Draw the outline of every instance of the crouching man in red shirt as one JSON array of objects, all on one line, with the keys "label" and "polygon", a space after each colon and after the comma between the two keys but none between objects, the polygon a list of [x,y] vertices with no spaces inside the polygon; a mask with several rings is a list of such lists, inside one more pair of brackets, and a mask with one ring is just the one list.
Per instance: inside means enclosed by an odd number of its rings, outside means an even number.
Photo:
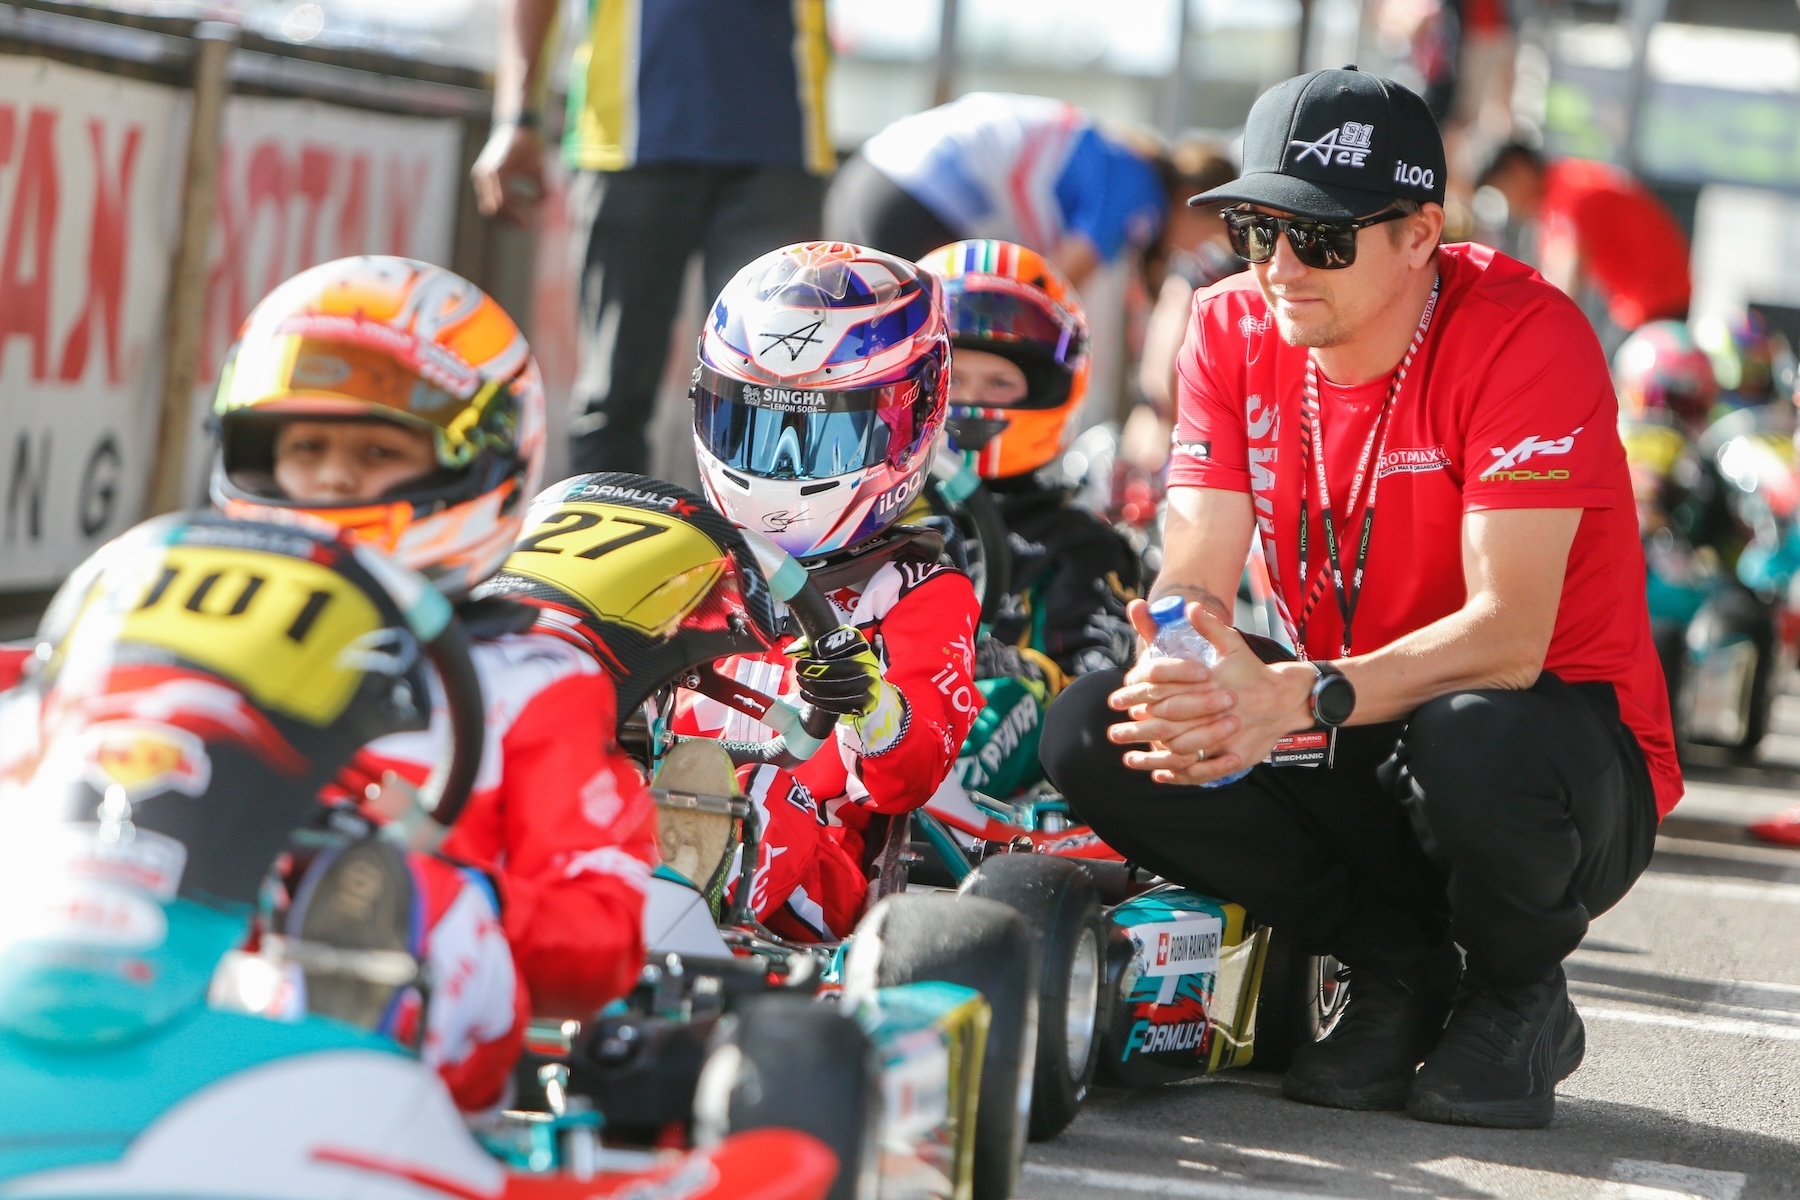
[{"label": "crouching man in red shirt", "polygon": [[[1239,902],[1313,952],[1334,954],[1353,969],[1350,1007],[1331,1035],[1298,1053],[1283,1085],[1290,1098],[1346,1108],[1403,1108],[1422,1120],[1527,1127],[1552,1119],[1555,1085],[1580,1065],[1585,1038],[1560,966],[1596,915],[1619,901],[1651,858],[1657,822],[1683,790],[1644,600],[1644,570],[1614,396],[1597,339],[1572,302],[1527,267],[1482,247],[1440,244],[1445,154],[1424,102],[1398,85],[1351,69],[1293,78],[1262,96],[1248,118],[1243,177],[1192,202],[1222,207],[1248,272],[1198,296],[1183,352],[1163,570],[1152,596],[1187,596],[1190,620],[1224,655],[1214,668],[1160,656],[1076,681],[1049,712],[1041,751],[1048,774],[1107,843],[1172,880]],[[1301,662],[1264,664],[1227,623],[1251,538],[1259,537]],[[1327,729],[1334,755],[1318,765],[1261,765],[1281,736]],[[1132,617],[1147,640],[1154,629],[1141,602]]]}]

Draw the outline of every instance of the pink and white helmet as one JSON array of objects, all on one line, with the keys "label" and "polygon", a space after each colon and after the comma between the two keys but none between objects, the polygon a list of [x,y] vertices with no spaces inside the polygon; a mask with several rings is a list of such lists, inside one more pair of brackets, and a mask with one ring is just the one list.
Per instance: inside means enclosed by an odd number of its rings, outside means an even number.
[{"label": "pink and white helmet", "polygon": [[740,270],[719,296],[706,323],[691,393],[699,471],[708,499],[736,524],[768,536],[797,558],[818,558],[865,540],[891,525],[920,493],[946,406],[950,347],[940,286],[931,274],[889,254],[846,243],[800,243],[765,255]]}]

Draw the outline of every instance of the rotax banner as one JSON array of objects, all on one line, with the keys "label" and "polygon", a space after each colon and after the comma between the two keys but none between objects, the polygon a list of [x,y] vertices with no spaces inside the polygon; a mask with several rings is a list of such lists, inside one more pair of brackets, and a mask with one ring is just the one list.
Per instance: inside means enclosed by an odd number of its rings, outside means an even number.
[{"label": "rotax banner", "polygon": [[202,503],[212,452],[207,420],[220,367],[250,309],[279,283],[309,266],[356,253],[398,254],[448,266],[452,249],[461,166],[462,130],[457,120],[372,113],[309,100],[234,96],[225,107],[199,369],[186,465],[190,503]]},{"label": "rotax banner", "polygon": [[0,590],[51,586],[104,541],[132,524],[140,515],[154,442],[154,419],[161,376],[160,343],[176,224],[177,178],[184,150],[186,101],[178,90],[26,57],[0,56]]}]

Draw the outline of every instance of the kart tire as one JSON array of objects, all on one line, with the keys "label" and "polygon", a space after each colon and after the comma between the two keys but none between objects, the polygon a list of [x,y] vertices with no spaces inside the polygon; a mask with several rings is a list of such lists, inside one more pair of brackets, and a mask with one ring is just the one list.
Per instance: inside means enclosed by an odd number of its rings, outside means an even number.
[{"label": "kart tire", "polygon": [[[1773,701],[1773,682],[1776,651],[1773,621],[1766,605],[1746,589],[1730,586],[1714,596],[1696,619],[1697,623],[1710,617],[1713,627],[1731,641],[1736,634],[1749,642],[1755,653],[1746,703],[1742,738],[1725,746],[1739,760],[1753,759],[1757,747],[1767,732]],[[1691,703],[1691,698],[1683,696],[1684,702]]]},{"label": "kart tire", "polygon": [[1671,621],[1652,621],[1652,638],[1664,676],[1670,704],[1674,707],[1680,695],[1687,655],[1684,625]]},{"label": "kart tire", "polygon": [[1105,992],[1107,928],[1098,894],[1086,872],[1069,860],[1014,852],[988,859],[959,886],[960,895],[995,900],[1015,910],[1039,937],[1038,1025],[1033,1089],[1028,1136],[1033,1142],[1053,1139],[1075,1119],[1092,1082],[1100,1054],[1100,1035],[1110,1017],[1111,1005]]},{"label": "kart tire", "polygon": [[1017,1186],[1030,1113],[1037,1040],[1039,964],[1036,940],[1022,918],[1006,905],[980,897],[917,894],[888,896],[873,907],[852,936],[844,970],[846,1002],[875,988],[936,980],[973,988],[985,998],[992,1012],[980,1079],[972,1173],[973,1200],[1010,1200]]},{"label": "kart tire", "polygon": [[1342,1012],[1348,997],[1349,984],[1336,960],[1312,955],[1293,943],[1278,929],[1270,929],[1258,998],[1252,1062],[1257,1069],[1285,1072],[1298,1048],[1325,1035]]},{"label": "kart tire", "polygon": [[745,998],[722,1023],[694,1094],[695,1144],[712,1146],[729,1134],[768,1128],[796,1129],[816,1137],[830,1148],[839,1163],[827,1200],[876,1200],[878,1194],[882,1111],[879,1062],[873,1044],[851,1014],[805,995],[779,993]]},{"label": "kart tire", "polygon": [[1757,651],[1757,660],[1753,670],[1743,743],[1733,748],[1738,758],[1753,760],[1758,747],[1768,732],[1775,693],[1775,671],[1778,653],[1773,621],[1767,610],[1759,604],[1745,616],[1746,631]]}]

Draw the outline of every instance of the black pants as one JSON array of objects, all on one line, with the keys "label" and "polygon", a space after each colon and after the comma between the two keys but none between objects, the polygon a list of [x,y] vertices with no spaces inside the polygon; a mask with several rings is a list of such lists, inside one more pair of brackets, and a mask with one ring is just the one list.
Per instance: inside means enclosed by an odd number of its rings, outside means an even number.
[{"label": "black pants", "polygon": [[944,223],[935,213],[857,153],[842,164],[827,193],[824,211],[825,237],[871,247],[913,262],[936,248],[957,241],[961,236]]},{"label": "black pants", "polygon": [[1407,722],[1342,729],[1333,769],[1259,766],[1239,783],[1213,789],[1159,784],[1125,765],[1104,731],[1122,716],[1104,705],[1123,673],[1111,671],[1081,677],[1051,705],[1040,745],[1046,773],[1080,815],[1115,849],[1172,881],[1242,904],[1259,919],[1287,931],[1312,953],[1332,953],[1349,965],[1386,961],[1451,938],[1465,949],[1470,968],[1497,982],[1520,982],[1544,975],[1579,944],[1592,917],[1618,902],[1646,866],[1654,847],[1657,818],[1649,775],[1634,735],[1622,724],[1610,684],[1569,685],[1547,672],[1529,691],[1483,690],[1448,694],[1426,703]]},{"label": "black pants", "polygon": [[579,303],[582,337],[570,428],[571,469],[575,472],[614,470],[644,472],[650,464],[646,433],[669,354],[670,336],[690,256],[702,254],[705,302],[708,306],[739,269],[766,251],[819,236],[823,181],[800,169],[669,165],[577,174],[573,189],[575,227],[583,240]]}]

